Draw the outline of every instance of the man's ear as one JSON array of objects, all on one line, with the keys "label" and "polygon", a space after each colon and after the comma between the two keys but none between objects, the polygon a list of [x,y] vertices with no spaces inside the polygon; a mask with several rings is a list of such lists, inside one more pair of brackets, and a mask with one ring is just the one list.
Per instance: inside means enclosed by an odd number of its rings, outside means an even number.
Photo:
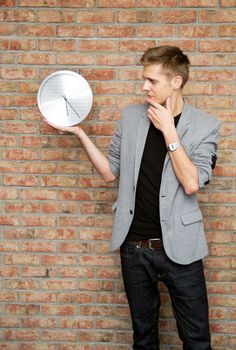
[{"label": "man's ear", "polygon": [[181,89],[183,81],[182,77],[179,75],[174,76],[171,80],[171,84],[173,89],[176,90]]}]

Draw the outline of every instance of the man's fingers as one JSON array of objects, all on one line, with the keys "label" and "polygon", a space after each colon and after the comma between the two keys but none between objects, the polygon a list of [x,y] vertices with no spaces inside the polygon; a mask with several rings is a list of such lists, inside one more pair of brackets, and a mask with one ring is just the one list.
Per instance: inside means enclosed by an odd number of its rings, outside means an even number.
[{"label": "man's fingers", "polygon": [[151,106],[152,106],[157,109],[161,109],[164,107],[161,105],[149,98],[147,98],[147,100]]}]

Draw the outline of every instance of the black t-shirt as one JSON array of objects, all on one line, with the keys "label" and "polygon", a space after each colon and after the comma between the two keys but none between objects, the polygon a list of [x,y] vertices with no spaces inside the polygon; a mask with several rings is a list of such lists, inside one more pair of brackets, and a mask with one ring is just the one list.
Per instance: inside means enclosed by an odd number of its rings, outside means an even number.
[{"label": "black t-shirt", "polygon": [[[163,166],[167,151],[165,141],[162,132],[159,130],[151,123],[149,129],[147,137],[141,162],[137,185],[135,206],[134,217],[128,233],[127,239],[132,240],[142,240],[152,238],[161,238],[162,236],[159,211],[159,195]],[[181,113],[174,118],[175,126],[177,126]]]}]

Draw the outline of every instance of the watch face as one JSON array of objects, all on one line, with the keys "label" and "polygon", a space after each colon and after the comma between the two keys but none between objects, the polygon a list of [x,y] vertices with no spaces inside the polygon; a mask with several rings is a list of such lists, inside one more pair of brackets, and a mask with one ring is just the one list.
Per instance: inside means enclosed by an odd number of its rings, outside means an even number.
[{"label": "watch face", "polygon": [[176,143],[172,143],[168,145],[167,149],[172,152],[176,150],[180,145],[177,141]]},{"label": "watch face", "polygon": [[177,144],[170,144],[169,147],[171,151],[173,151],[177,148],[176,145]]},{"label": "watch face", "polygon": [[71,71],[62,70],[64,71],[58,71],[50,75],[45,79],[43,81],[40,86],[37,97],[38,106],[43,116],[50,122],[56,125],[63,126],[70,126],[75,125],[83,121],[89,113],[91,109],[93,100],[92,91],[88,83],[81,75]]}]

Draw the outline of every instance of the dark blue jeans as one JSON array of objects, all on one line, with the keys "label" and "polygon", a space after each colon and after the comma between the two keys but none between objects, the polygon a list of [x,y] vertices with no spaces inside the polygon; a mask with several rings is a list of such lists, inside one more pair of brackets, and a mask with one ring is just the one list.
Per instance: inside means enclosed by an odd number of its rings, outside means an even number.
[{"label": "dark blue jeans", "polygon": [[188,265],[182,265],[175,263],[168,258],[163,249],[159,250],[153,250],[149,248],[140,248],[132,244],[124,243],[121,248],[121,255],[122,271],[125,289],[130,308],[133,328],[133,338],[134,340],[133,349],[138,350],[159,350],[158,326],[160,302],[160,295],[158,287],[158,281],[163,281],[167,288],[170,296],[174,315],[176,320],[179,336],[183,343],[183,350],[211,350],[208,313],[208,304],[203,265],[201,260],[195,262]]}]

